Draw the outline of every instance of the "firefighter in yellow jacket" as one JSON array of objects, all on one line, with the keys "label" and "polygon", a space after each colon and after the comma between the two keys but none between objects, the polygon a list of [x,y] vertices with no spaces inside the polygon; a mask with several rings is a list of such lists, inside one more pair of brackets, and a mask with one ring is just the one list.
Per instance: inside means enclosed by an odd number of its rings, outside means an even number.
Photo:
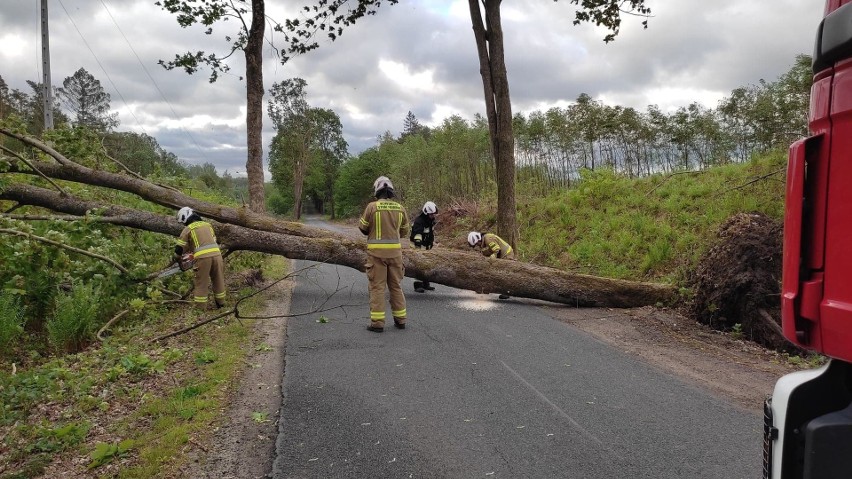
[{"label": "firefighter in yellow jacket", "polygon": [[394,193],[393,185],[387,177],[381,175],[374,183],[374,195],[377,200],[368,204],[360,219],[359,230],[367,236],[367,261],[365,268],[369,283],[370,307],[370,331],[379,332],[384,331],[385,315],[385,288],[389,291],[391,309],[395,326],[400,329],[405,329],[407,315],[405,298],[401,285],[404,274],[403,262],[400,238],[408,234],[409,224],[406,211],[400,204],[392,200]]},{"label": "firefighter in yellow jacket", "polygon": [[[487,233],[483,234],[476,231],[471,231],[468,235],[468,244],[472,247],[479,247],[481,254],[487,257],[501,259],[515,260],[515,254],[513,249],[510,244],[495,234],[491,233]],[[501,292],[498,299],[508,299],[509,295]]]},{"label": "firefighter in yellow jacket", "polygon": [[468,242],[471,247],[479,246],[481,253],[485,256],[494,258],[515,260],[515,255],[513,249],[507,242],[495,234],[489,233],[483,234],[475,231],[471,231],[468,236]]},{"label": "firefighter in yellow jacket", "polygon": [[204,309],[208,300],[208,291],[211,279],[216,307],[220,308],[224,306],[226,295],[224,276],[224,263],[212,226],[204,220],[189,207],[184,207],[179,210],[177,220],[186,226],[176,241],[175,255],[179,257],[185,253],[193,253],[195,264],[194,268],[195,272],[194,280],[193,301],[196,307]]}]

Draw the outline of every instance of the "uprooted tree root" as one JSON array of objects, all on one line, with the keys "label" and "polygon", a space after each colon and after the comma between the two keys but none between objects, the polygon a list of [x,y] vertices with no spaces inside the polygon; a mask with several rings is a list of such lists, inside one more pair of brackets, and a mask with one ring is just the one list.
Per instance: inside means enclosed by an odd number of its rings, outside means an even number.
[{"label": "uprooted tree root", "polygon": [[780,285],[782,265],[782,223],[760,213],[740,213],[728,219],[719,229],[717,242],[702,258],[689,279],[695,294],[689,308],[690,315],[700,322],[718,330],[739,332],[746,338],[773,349],[790,351],[797,350],[781,335],[780,320]]}]

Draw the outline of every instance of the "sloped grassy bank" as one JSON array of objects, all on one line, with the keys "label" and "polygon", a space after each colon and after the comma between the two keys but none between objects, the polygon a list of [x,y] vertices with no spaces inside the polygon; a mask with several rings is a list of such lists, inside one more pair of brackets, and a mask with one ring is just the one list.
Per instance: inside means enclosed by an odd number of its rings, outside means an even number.
[{"label": "sloped grassy bank", "polygon": [[[585,274],[624,279],[667,283],[679,286],[682,310],[692,318],[717,329],[734,332],[771,347],[787,347],[766,321],[767,312],[778,323],[777,303],[781,277],[780,248],[786,173],[786,156],[782,150],[757,157],[748,163],[726,165],[699,171],[679,172],[635,179],[604,171],[586,172],[570,189],[542,197],[533,195],[534,187],[519,185],[518,215],[521,233],[517,251],[521,260]],[[439,214],[438,236],[449,246],[464,248],[468,230],[486,231],[495,229],[495,201],[461,202],[444,207]]]}]

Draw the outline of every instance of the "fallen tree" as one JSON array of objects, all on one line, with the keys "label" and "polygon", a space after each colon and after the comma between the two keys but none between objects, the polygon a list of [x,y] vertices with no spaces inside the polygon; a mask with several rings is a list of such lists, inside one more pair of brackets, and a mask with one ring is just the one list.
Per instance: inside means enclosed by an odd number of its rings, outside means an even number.
[{"label": "fallen tree", "polygon": [[[232,208],[195,199],[172,188],[158,185],[130,175],[89,168],[71,160],[39,140],[0,129],[1,134],[17,139],[54,160],[31,160],[25,163],[14,157],[1,157],[3,174],[28,174],[129,192],[155,204],[169,208],[190,206],[204,216],[217,222],[214,226],[221,243],[230,251],[247,250],[280,255],[290,258],[338,264],[363,271],[366,260],[366,243],[343,235],[239,208]],[[458,288],[485,293],[499,293],[577,306],[633,307],[670,302],[674,296],[674,287],[667,285],[628,281],[577,274],[523,262],[489,259],[471,251],[438,248],[430,250],[407,249],[403,251],[407,276]],[[63,191],[54,191],[17,181],[0,190],[0,199],[16,203],[12,209],[28,206],[43,208],[56,213],[170,235],[178,235],[183,227],[170,214],[164,215],[80,198]],[[19,219],[26,219],[26,215],[14,215]]]}]

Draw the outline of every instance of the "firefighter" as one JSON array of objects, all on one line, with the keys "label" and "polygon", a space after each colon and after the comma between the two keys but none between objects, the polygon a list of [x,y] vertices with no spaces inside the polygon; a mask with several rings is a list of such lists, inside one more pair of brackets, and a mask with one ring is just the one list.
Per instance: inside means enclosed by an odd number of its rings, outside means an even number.
[{"label": "firefighter", "polygon": [[468,236],[468,242],[471,247],[479,246],[481,253],[485,256],[494,258],[515,260],[515,255],[513,249],[507,242],[495,234],[491,233],[487,233],[483,234],[475,231],[471,231]]},{"label": "firefighter", "polygon": [[224,277],[224,262],[212,226],[204,220],[189,207],[183,207],[178,211],[177,216],[178,221],[186,226],[176,241],[175,254],[178,258],[185,253],[193,253],[195,264],[194,269],[195,273],[194,278],[193,303],[200,309],[204,309],[208,300],[208,291],[211,280],[216,307],[221,309],[225,304],[226,293]]},{"label": "firefighter", "polygon": [[375,180],[373,187],[376,200],[368,204],[360,219],[359,230],[367,236],[367,261],[365,269],[369,282],[370,310],[370,324],[367,329],[374,332],[384,331],[385,315],[385,288],[389,291],[391,308],[395,327],[405,329],[407,315],[405,298],[401,285],[404,274],[403,260],[400,239],[409,232],[409,225],[406,211],[400,204],[393,200],[394,190],[390,179],[382,175]]},{"label": "firefighter", "polygon": [[[431,201],[427,201],[422,208],[421,213],[416,217],[412,223],[411,231],[409,239],[415,248],[432,249],[434,242],[434,233],[435,217],[437,212],[437,208],[435,203]],[[428,281],[414,281],[415,292],[423,293],[427,290],[435,290]]]},{"label": "firefighter", "polygon": [[[483,234],[472,230],[468,235],[468,243],[471,247],[475,247],[479,246],[480,251],[483,255],[491,258],[515,260],[515,255],[512,247],[504,240],[495,234],[491,233],[487,233]],[[510,295],[504,294],[500,294],[498,299],[508,299]]]}]

